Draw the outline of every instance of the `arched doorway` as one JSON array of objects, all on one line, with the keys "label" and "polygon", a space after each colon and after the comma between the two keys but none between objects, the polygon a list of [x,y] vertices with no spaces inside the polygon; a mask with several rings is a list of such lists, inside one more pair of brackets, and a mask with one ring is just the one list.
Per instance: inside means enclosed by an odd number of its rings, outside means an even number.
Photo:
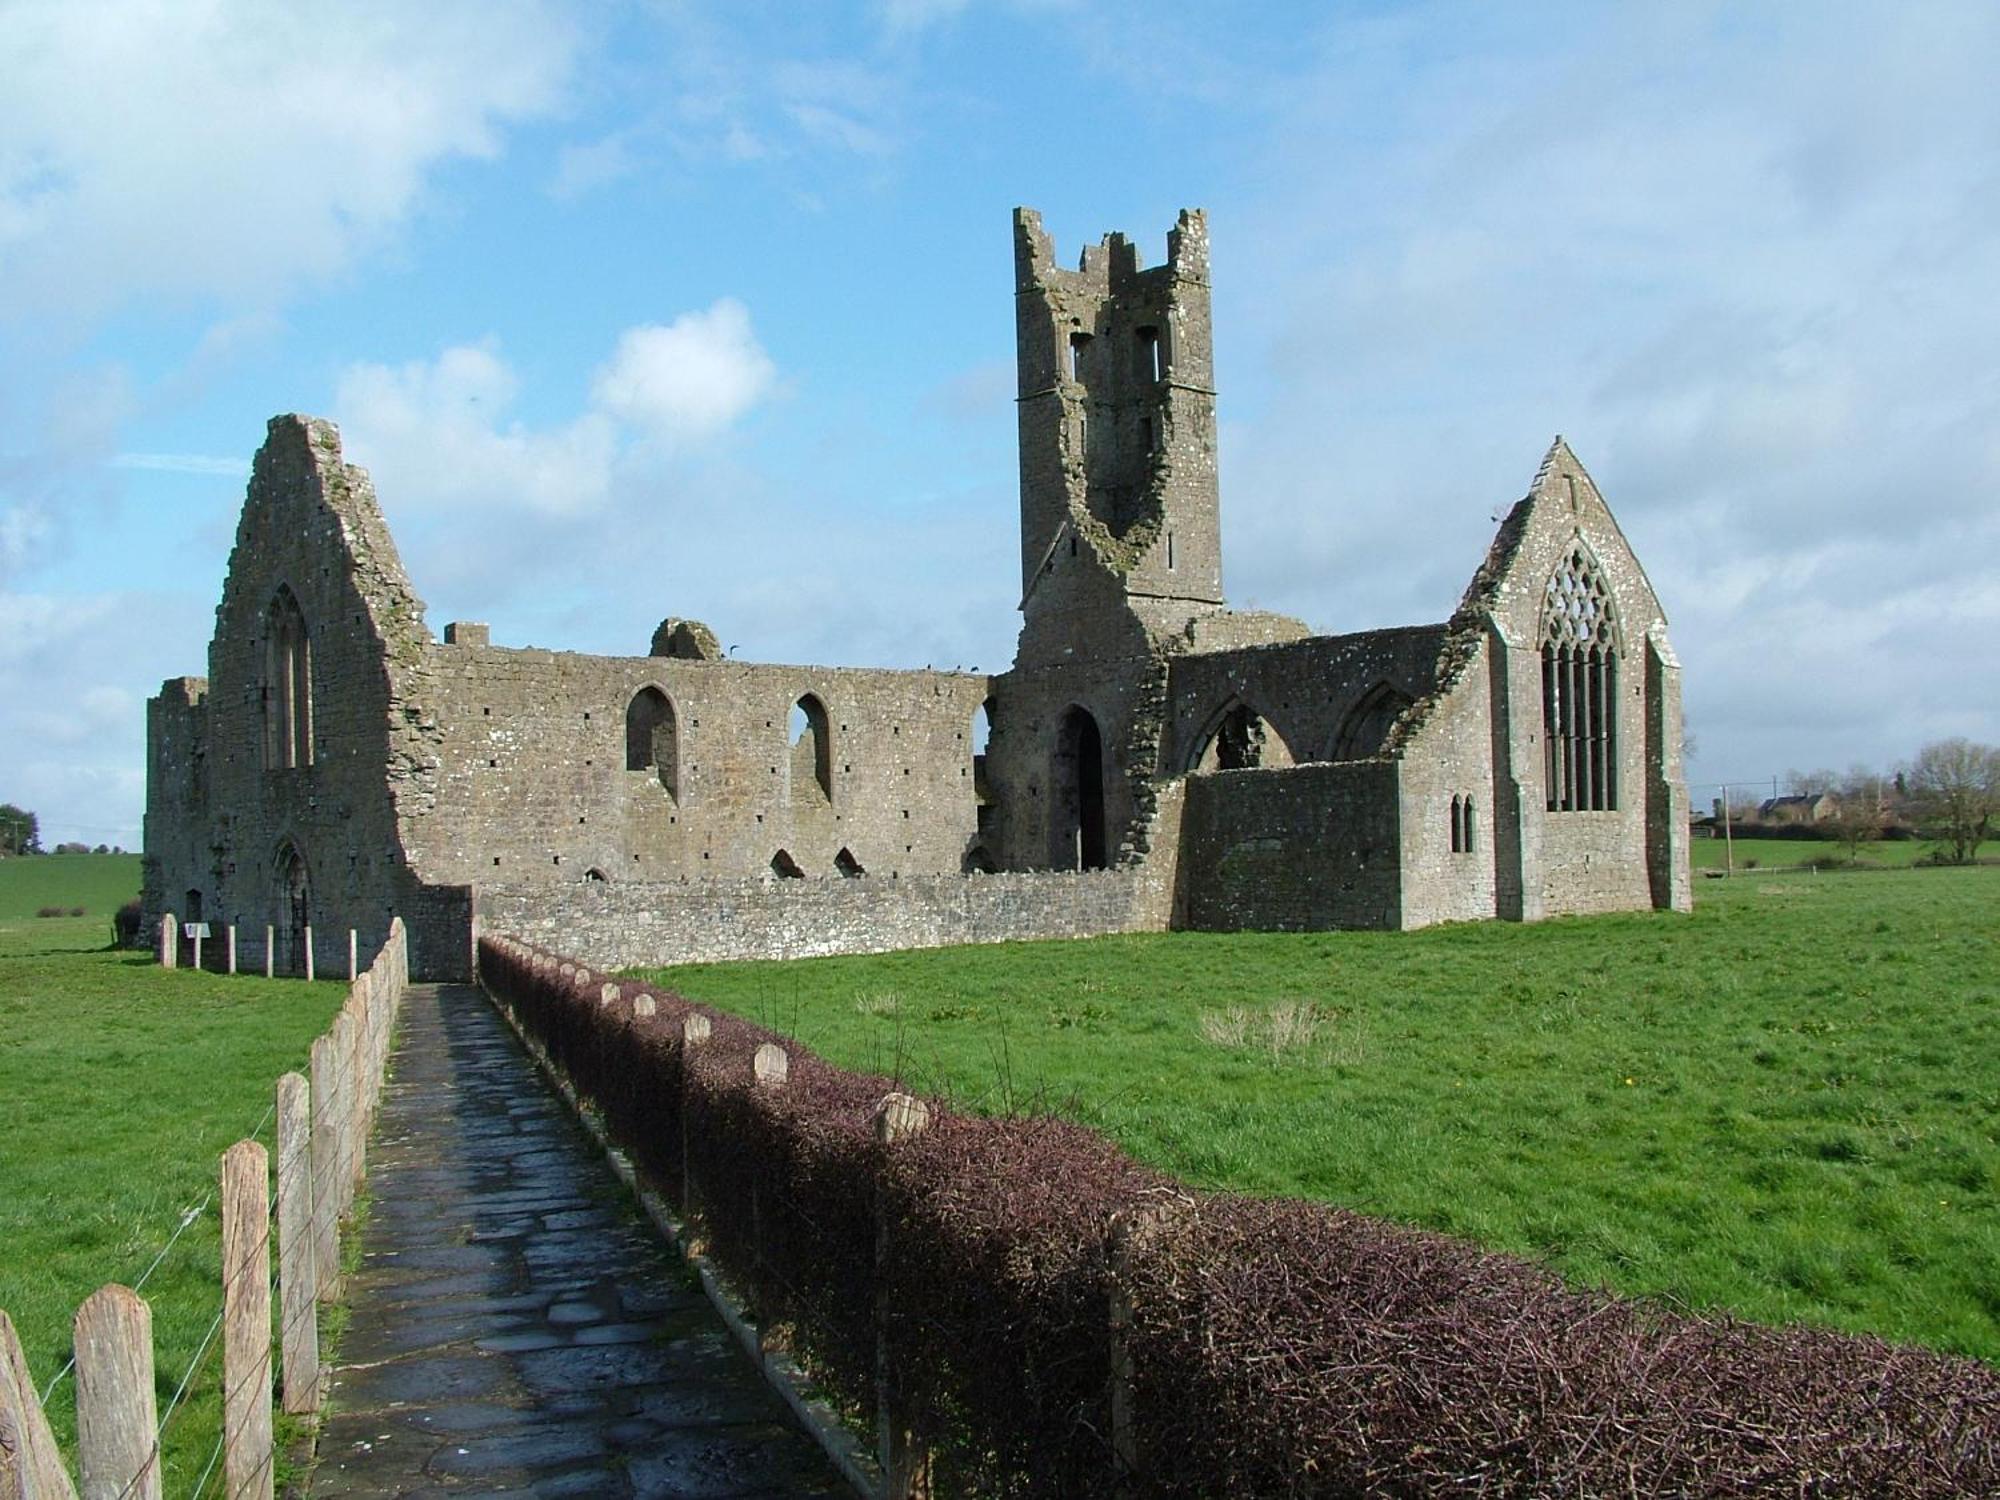
[{"label": "arched doorway", "polygon": [[1108,866],[1102,736],[1095,718],[1082,706],[1072,706],[1066,713],[1058,730],[1052,763],[1051,788],[1051,865],[1058,869],[1099,869]]},{"label": "arched doorway", "polygon": [[294,843],[288,841],[280,847],[275,862],[276,888],[274,939],[277,951],[274,957],[274,971],[302,976],[305,972],[307,935],[311,922],[310,877],[306,861]]}]

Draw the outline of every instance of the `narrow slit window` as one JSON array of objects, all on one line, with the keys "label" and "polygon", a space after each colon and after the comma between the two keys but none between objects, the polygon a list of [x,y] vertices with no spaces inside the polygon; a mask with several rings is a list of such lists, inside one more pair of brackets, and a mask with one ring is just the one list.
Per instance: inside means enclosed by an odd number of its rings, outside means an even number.
[{"label": "narrow slit window", "polygon": [[1091,340],[1091,334],[1080,332],[1072,332],[1069,337],[1068,348],[1068,378],[1072,381],[1081,381],[1084,364],[1084,352]]},{"label": "narrow slit window", "polygon": [[1457,853],[1462,851],[1462,824],[1461,820],[1462,806],[1461,797],[1455,796],[1451,799],[1450,810],[1450,847],[1452,852]]}]

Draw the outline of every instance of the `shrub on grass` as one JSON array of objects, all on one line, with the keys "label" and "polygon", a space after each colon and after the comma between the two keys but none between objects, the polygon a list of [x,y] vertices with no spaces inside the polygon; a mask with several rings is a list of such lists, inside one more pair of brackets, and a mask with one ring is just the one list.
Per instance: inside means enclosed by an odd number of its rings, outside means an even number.
[{"label": "shrub on grass", "polygon": [[45,905],[36,910],[35,914],[36,918],[59,918],[65,916],[65,909],[59,906]]},{"label": "shrub on grass", "polygon": [[142,903],[136,898],[121,905],[112,917],[113,946],[120,949],[138,946],[143,912]]}]

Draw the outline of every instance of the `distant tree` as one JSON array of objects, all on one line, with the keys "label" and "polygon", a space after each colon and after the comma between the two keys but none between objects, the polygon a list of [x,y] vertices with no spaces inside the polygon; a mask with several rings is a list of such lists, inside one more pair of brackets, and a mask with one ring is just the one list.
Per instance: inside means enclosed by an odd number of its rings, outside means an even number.
[{"label": "distant tree", "polygon": [[1954,737],[1925,746],[1907,769],[1906,778],[1911,801],[1920,823],[1945,846],[1953,863],[1969,863],[1989,833],[2000,808],[2000,749]]},{"label": "distant tree", "polygon": [[1855,766],[1832,788],[1836,810],[1820,824],[1841,845],[1850,861],[1856,858],[1864,845],[1881,837],[1889,817],[1892,787],[1887,778],[1865,767]]},{"label": "distant tree", "polygon": [[92,852],[99,855],[110,853],[111,851],[107,845],[101,843],[96,846]]},{"label": "distant tree", "polygon": [[38,818],[35,814],[12,804],[0,804],[0,857],[40,853]]}]

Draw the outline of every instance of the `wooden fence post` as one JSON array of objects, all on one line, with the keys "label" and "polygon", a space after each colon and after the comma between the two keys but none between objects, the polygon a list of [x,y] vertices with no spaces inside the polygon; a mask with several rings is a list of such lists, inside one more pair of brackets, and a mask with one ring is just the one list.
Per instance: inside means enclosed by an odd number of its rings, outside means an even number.
[{"label": "wooden fence post", "polygon": [[79,1307],[74,1324],[77,1440],[82,1500],[162,1500],[150,1309],[145,1301],[126,1287],[111,1283],[95,1292]]},{"label": "wooden fence post", "polygon": [[281,1076],[277,1086],[277,1215],[281,1302],[280,1335],[284,1411],[295,1415],[317,1410],[321,1396],[316,1310],[317,1276],[315,1260],[311,1158],[310,1092],[307,1080],[295,1072]]},{"label": "wooden fence post", "polygon": [[222,1311],[224,1493],[232,1500],[271,1500],[274,1493],[270,1350],[270,1310],[269,1169],[267,1149],[253,1139],[237,1142],[223,1155],[221,1173]]},{"label": "wooden fence post", "polygon": [[17,1334],[7,1314],[0,1310],[0,1500],[75,1500],[75,1489],[40,1404]]},{"label": "wooden fence post", "polygon": [[339,1143],[335,1101],[336,1052],[330,1033],[315,1039],[310,1050],[310,1102],[311,1120],[310,1163],[312,1187],[312,1236],[317,1300],[325,1304],[335,1300],[338,1292],[337,1188]]},{"label": "wooden fence post", "polygon": [[336,1024],[345,1023],[348,1088],[347,1148],[348,1186],[344,1195],[344,1205],[350,1207],[365,1175],[365,1158],[370,1100],[367,1082],[367,1029],[361,1004],[352,995]]},{"label": "wooden fence post", "polygon": [[178,957],[178,928],[174,913],[168,912],[161,915],[157,943],[158,963],[162,968],[173,969],[177,967]]},{"label": "wooden fence post", "polygon": [[693,1013],[684,1017],[681,1065],[682,1082],[680,1111],[682,1142],[681,1212],[687,1231],[687,1253],[692,1256],[700,1252],[703,1247],[697,1228],[698,1201],[691,1169],[689,1102],[692,1095],[691,1072],[691,1053],[710,1042],[713,1024],[705,1014]]},{"label": "wooden fence post", "polygon": [[[876,1209],[876,1385],[878,1432],[878,1458],[883,1472],[885,1500],[923,1500],[931,1494],[929,1456],[907,1427],[889,1346],[889,1302],[882,1289],[892,1253],[889,1218],[878,1179]],[[885,1096],[874,1113],[877,1143],[886,1151],[900,1141],[922,1133],[930,1123],[928,1105],[913,1096],[898,1092]]]}]

